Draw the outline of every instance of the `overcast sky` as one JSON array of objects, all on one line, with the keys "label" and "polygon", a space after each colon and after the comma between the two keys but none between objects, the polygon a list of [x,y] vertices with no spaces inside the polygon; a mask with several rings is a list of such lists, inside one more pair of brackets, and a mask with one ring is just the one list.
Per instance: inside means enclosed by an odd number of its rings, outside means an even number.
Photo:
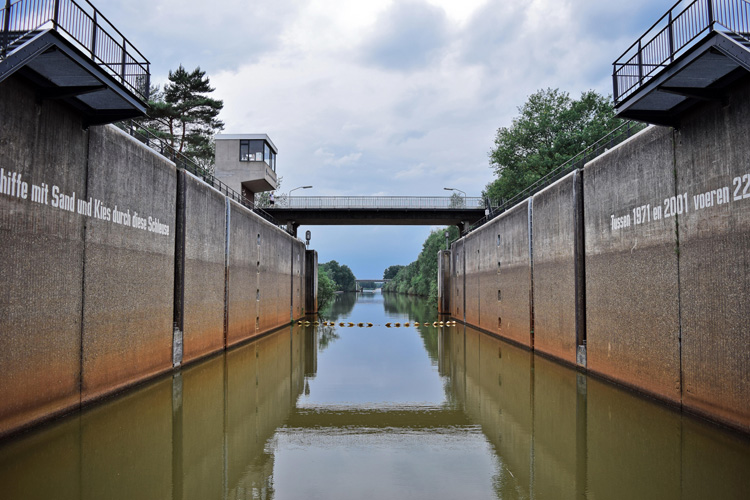
[{"label": "overcast sky", "polygon": [[[164,84],[168,71],[181,64],[189,70],[199,66],[209,74],[217,98],[224,100],[225,133],[267,133],[279,149],[277,171],[283,178],[281,193],[305,184],[315,188],[296,191],[294,195],[378,195],[445,196],[444,187],[455,187],[474,197],[494,178],[487,159],[497,128],[509,125],[528,95],[544,87],[560,88],[576,97],[589,88],[610,96],[612,62],[674,4],[672,0],[605,1],[601,0],[282,0],[264,1],[220,0],[92,0],[95,5],[151,61],[152,82]],[[351,267],[358,278],[380,278],[386,266],[413,262],[431,228],[418,226],[352,227],[300,227],[300,236],[309,228],[321,262],[336,260]]]}]

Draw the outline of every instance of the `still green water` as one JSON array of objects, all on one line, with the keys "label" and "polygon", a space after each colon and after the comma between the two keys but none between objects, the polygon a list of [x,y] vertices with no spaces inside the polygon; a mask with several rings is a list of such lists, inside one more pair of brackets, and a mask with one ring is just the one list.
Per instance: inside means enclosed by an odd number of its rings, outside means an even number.
[{"label": "still green water", "polygon": [[745,499],[750,498],[750,441],[576,372],[464,326],[386,328],[386,322],[435,321],[435,308],[414,297],[375,294],[341,295],[323,317],[328,320],[375,323],[371,328],[295,325],[201,363],[81,413],[0,444],[0,498],[5,499],[490,499],[567,499]]}]

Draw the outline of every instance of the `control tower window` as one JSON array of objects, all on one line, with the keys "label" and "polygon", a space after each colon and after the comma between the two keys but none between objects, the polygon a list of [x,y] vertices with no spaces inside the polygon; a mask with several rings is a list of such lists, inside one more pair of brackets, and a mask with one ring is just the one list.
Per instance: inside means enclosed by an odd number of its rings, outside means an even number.
[{"label": "control tower window", "polygon": [[240,140],[240,161],[264,161],[263,154],[264,148],[264,144],[262,140]]}]

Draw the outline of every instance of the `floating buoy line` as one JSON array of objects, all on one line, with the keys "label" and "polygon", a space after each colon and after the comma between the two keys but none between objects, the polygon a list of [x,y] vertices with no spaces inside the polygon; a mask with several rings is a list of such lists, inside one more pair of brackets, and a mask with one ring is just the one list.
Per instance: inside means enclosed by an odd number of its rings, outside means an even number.
[{"label": "floating buoy line", "polygon": [[[313,321],[305,320],[298,320],[296,325],[303,326],[319,325],[326,326],[335,326],[351,328],[351,327],[368,328],[375,326],[377,326],[370,322],[359,322],[355,324],[354,322],[335,322],[325,320],[321,322],[317,320]],[[406,322],[402,323],[398,322],[389,322],[382,325],[388,328],[393,328],[408,327],[412,326],[417,327],[445,327],[456,326],[457,322],[454,320],[450,320],[446,321],[422,322]]]}]

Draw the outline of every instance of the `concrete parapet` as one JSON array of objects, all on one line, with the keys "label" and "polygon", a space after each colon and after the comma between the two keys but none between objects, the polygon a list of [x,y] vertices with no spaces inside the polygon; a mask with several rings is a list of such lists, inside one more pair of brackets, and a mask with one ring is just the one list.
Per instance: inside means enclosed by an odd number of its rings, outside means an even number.
[{"label": "concrete parapet", "polygon": [[533,254],[534,349],[572,364],[576,363],[577,346],[582,345],[585,338],[583,279],[583,229],[581,224],[583,215],[581,172],[577,170],[533,196],[533,228],[532,232]]},{"label": "concrete parapet", "polygon": [[81,398],[84,402],[171,369],[172,361],[174,269],[177,172],[173,164],[115,127],[108,126],[90,128],[87,195],[92,215],[86,221],[82,351],[83,374]]},{"label": "concrete parapet", "polygon": [[726,107],[716,103],[708,103],[696,109],[683,119],[682,125],[676,133],[676,148],[677,196],[684,198],[685,210],[677,219],[679,223],[679,263],[682,342],[683,406],[750,432],[750,331],[748,324],[750,313],[750,160],[750,84],[747,80],[730,90]]},{"label": "concrete parapet", "polygon": [[586,165],[584,172],[584,216],[585,222],[587,367],[591,371],[676,403],[680,402],[680,366],[676,218],[681,211],[677,202],[671,203],[675,193],[672,129],[651,127]]}]

